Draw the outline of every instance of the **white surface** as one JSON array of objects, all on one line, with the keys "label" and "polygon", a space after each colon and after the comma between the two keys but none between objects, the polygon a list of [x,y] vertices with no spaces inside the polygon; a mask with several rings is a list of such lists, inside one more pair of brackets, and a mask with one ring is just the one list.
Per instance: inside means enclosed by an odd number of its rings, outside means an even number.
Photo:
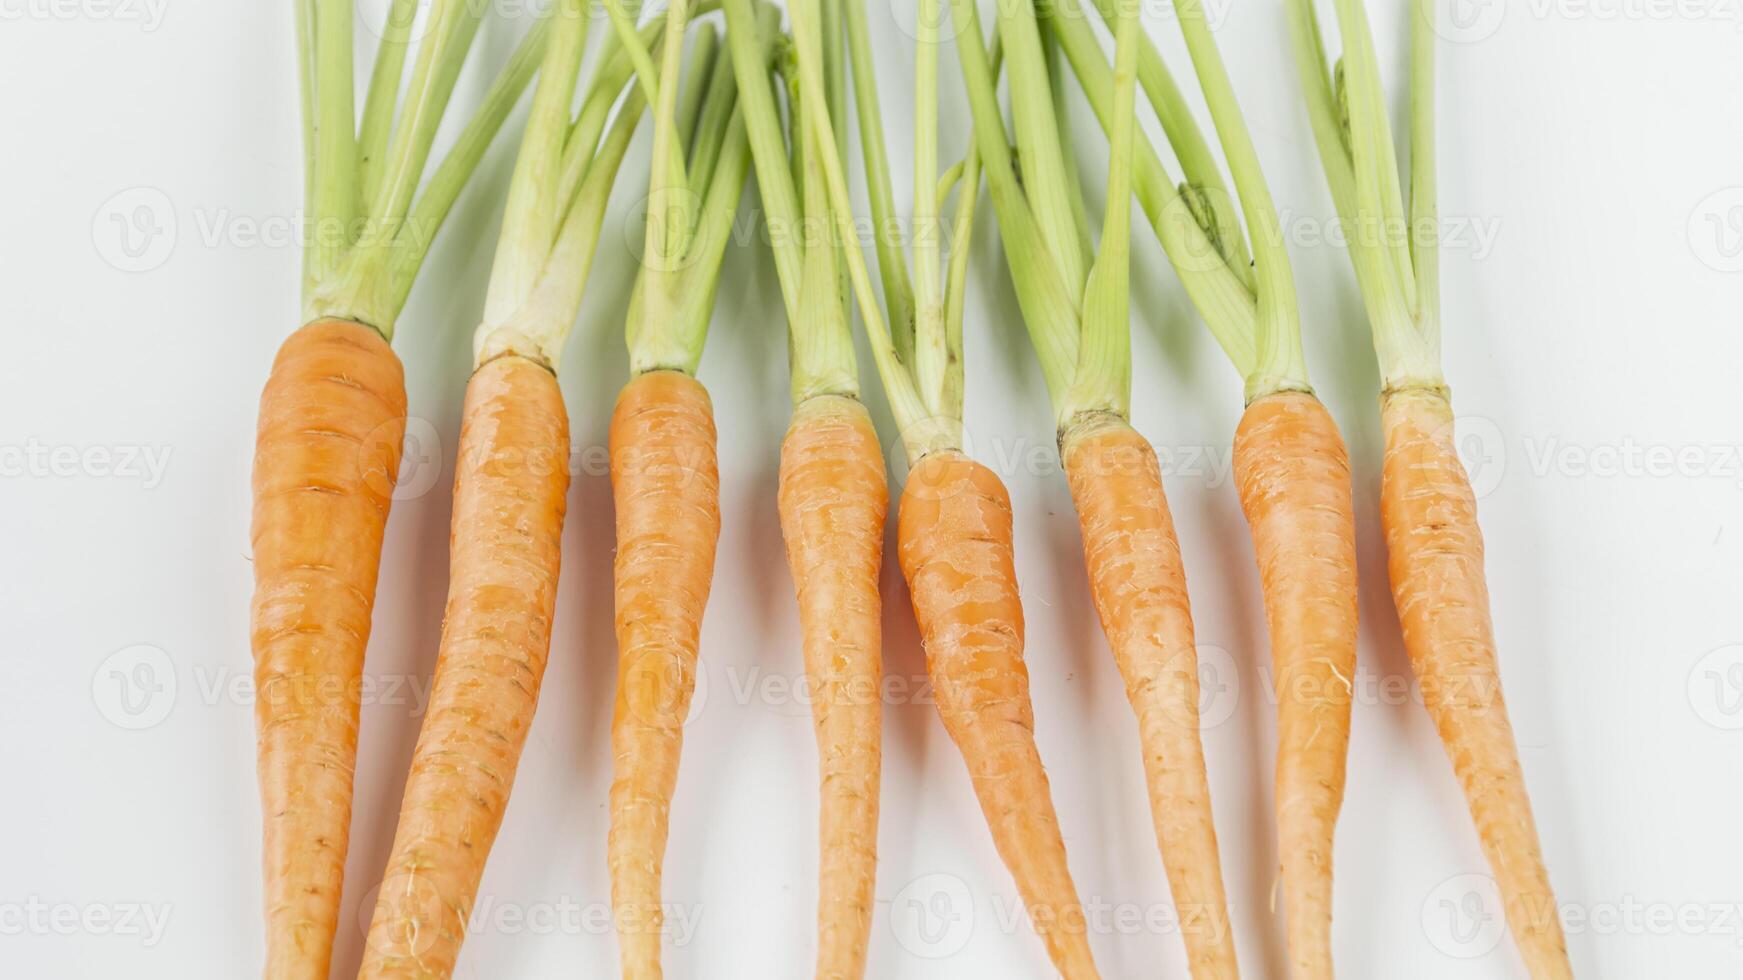
[{"label": "white surface", "polygon": [[[262,947],[247,631],[249,475],[255,403],[274,349],[296,324],[300,163],[289,12],[281,3],[0,1],[0,277],[7,355],[0,363],[1,541],[0,734],[8,789],[0,816],[0,964],[14,977],[234,978],[257,975]],[[1468,2],[1460,42],[1442,45],[1442,182],[1447,216],[1445,365],[1477,455],[1495,615],[1511,712],[1581,977],[1734,977],[1743,958],[1736,814],[1743,809],[1743,546],[1739,306],[1743,306],[1743,59],[1731,4]],[[718,404],[726,522],[704,641],[708,694],[688,733],[667,863],[666,899],[698,919],[667,957],[671,977],[801,977],[813,954],[815,752],[805,703],[789,691],[801,662],[775,507],[776,449],[787,420],[783,323],[771,265],[760,248],[733,248],[702,373]],[[1362,571],[1362,685],[1336,866],[1338,962],[1347,978],[1517,977],[1518,959],[1495,934],[1495,904],[1463,904],[1485,868],[1450,770],[1419,704],[1392,696],[1409,675],[1387,595],[1377,523],[1375,371],[1346,255],[1321,239],[1330,206],[1294,85],[1280,3],[1212,1],[1221,41],[1289,229],[1314,375],[1356,459]],[[1039,731],[1081,895],[1102,906],[1093,943],[1107,977],[1184,976],[1137,762],[1136,731],[1088,601],[1072,510],[1052,452],[1045,398],[992,237],[979,239],[969,309],[970,422],[981,459],[1000,469],[1014,495]],[[606,737],[615,658],[609,618],[610,495],[600,447],[625,362],[619,330],[632,264],[634,177],[622,185],[563,376],[578,451],[553,657],[511,805],[458,973],[461,978],[612,976],[616,945],[605,923]],[[1272,914],[1271,719],[1261,667],[1267,656],[1247,532],[1226,469],[1241,388],[1192,314],[1147,228],[1137,225],[1137,423],[1175,462],[1169,485],[1208,663],[1207,744],[1225,872],[1247,976],[1281,977],[1281,922]],[[503,140],[458,208],[401,323],[418,463],[390,524],[367,672],[383,686],[365,711],[354,832],[335,976],[350,975],[361,953],[361,904],[384,859],[441,623],[452,456],[466,368],[513,145]],[[874,978],[1045,977],[1050,971],[989,840],[960,762],[918,687],[924,667],[899,575],[887,567],[884,811],[871,969]],[[874,11],[901,200],[908,200],[906,1]],[[1389,83],[1402,81],[1398,4],[1373,2]],[[1103,140],[1082,110],[1075,113],[1097,213]],[[153,215],[163,233],[130,258],[114,219]],[[1186,61],[1162,4],[1149,24],[1184,78]],[[948,151],[958,150],[967,110],[947,88]],[[496,22],[480,47],[499,62],[515,31]],[[476,60],[459,89],[465,109],[484,85]]]}]

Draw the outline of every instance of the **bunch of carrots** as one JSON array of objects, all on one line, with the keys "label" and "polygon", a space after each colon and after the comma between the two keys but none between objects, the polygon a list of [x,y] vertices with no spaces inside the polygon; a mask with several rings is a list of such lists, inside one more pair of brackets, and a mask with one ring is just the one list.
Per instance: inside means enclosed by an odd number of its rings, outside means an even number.
[{"label": "bunch of carrots", "polygon": [[[540,15],[433,172],[425,164],[482,15],[467,0],[392,1],[359,118],[354,101],[352,0],[297,0],[309,221],[301,321],[277,356],[261,400],[254,477],[252,642],[256,664],[268,980],[329,977],[349,838],[364,650],[408,405],[391,337],[433,237],[529,86],[530,98],[469,368],[455,477],[448,592],[431,693],[368,931],[360,978],[453,976],[491,846],[503,819],[551,650],[569,474],[569,414],[558,382],[610,201],[644,115],[652,121],[642,268],[627,296],[628,378],[610,421],[617,663],[607,855],[624,977],[661,977],[662,868],[721,521],[712,400],[697,376],[725,252],[746,183],[756,180],[787,322],[793,418],[779,453],[778,502],[813,702],[820,786],[816,977],[863,978],[874,916],[881,764],[879,583],[890,501],[883,446],[860,387],[856,313],[907,462],[894,538],[945,730],[959,751],[995,844],[1055,968],[1068,979],[1099,976],[1035,734],[1009,493],[966,449],[964,308],[983,177],[1024,325],[1049,391],[1059,453],[1078,515],[1090,592],[1134,714],[1156,838],[1195,980],[1239,976],[1200,731],[1198,669],[1186,570],[1152,444],[1133,427],[1129,281],[1134,196],[1201,317],[1245,384],[1245,413],[1232,436],[1238,497],[1251,529],[1278,695],[1276,817],[1291,978],[1332,978],[1332,847],[1345,784],[1357,635],[1356,533],[1348,450],[1309,381],[1293,276],[1255,148],[1202,9],[1182,3],[1177,19],[1230,179],[1130,2],[1092,0],[1113,39],[1111,58],[1078,1],[1000,3],[988,29],[974,0],[920,0],[914,17],[913,202],[905,220],[896,207],[865,0],[788,0],[785,13],[765,0],[672,0],[646,18],[611,0],[598,38],[585,0],[555,0]],[[1381,518],[1404,641],[1498,883],[1513,936],[1533,980],[1572,976],[1500,687],[1473,495],[1453,447],[1450,396],[1439,365],[1439,270],[1434,246],[1353,239],[1350,249],[1380,359],[1384,451]],[[1313,0],[1288,0],[1301,84],[1336,209],[1355,228],[1436,222],[1432,6],[1414,5],[1409,184],[1401,180],[1371,33],[1360,0],[1335,0],[1345,56],[1330,69]],[[1108,134],[1107,207],[1094,245],[1076,157],[1062,131],[1070,76]],[[939,168],[939,52],[954,45],[974,131],[958,163]],[[879,281],[862,249],[846,163],[855,122]],[[1184,179],[1177,181],[1136,120],[1142,89]]]}]

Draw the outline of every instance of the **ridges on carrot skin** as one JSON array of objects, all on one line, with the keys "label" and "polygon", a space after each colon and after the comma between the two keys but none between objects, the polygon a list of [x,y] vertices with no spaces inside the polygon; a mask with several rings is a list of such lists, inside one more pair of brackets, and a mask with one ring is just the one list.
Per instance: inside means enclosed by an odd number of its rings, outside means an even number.
[{"label": "ridges on carrot skin", "polygon": [[406,399],[401,364],[376,330],[345,320],[316,320],[296,332],[281,346],[261,399],[253,477],[252,555],[256,586],[251,609],[251,643],[254,655],[267,917],[266,976],[310,980],[326,978],[338,919],[351,813],[364,655],[370,629],[383,535],[405,429]]},{"label": "ridges on carrot skin", "polygon": [[633,378],[620,393],[610,427],[610,464],[616,511],[615,618],[619,663],[612,732],[614,779],[610,790],[608,856],[623,975],[641,980],[660,977],[661,873],[685,721],[694,687],[701,624],[710,589],[720,524],[715,428],[707,390],[695,379],[675,371],[652,371]]},{"label": "ridges on carrot skin", "polygon": [[1237,430],[1234,446],[1235,477],[1244,513],[1251,528],[1271,642],[1272,669],[1278,700],[1276,806],[1291,976],[1297,980],[1333,977],[1331,938],[1333,843],[1345,785],[1358,626],[1355,534],[1350,466],[1345,446],[1332,418],[1317,398],[1306,392],[1288,391],[1260,397],[1248,407]]},{"label": "ridges on carrot skin", "polygon": [[1180,918],[1194,980],[1239,976],[1199,729],[1199,691],[1197,657],[1185,573],[1154,450],[1125,420],[1110,414],[1095,414],[1072,424],[1061,441],[1061,452],[1082,532],[1085,561],[1095,605],[1138,721],[1155,832]]},{"label": "ridges on carrot skin", "polygon": [[867,410],[856,399],[822,394],[799,404],[782,447],[779,504],[782,528],[798,600],[805,662],[820,756],[821,796],[817,978],[855,980],[864,975],[874,899],[881,757],[881,612],[880,575],[888,493],[883,456]]},{"label": "ridges on carrot skin", "polygon": [[468,384],[456,473],[448,599],[430,702],[413,758],[394,840],[372,919],[360,978],[429,978],[451,976],[490,848],[500,827],[534,711],[548,657],[560,564],[560,546],[569,477],[568,416],[554,376],[542,364],[511,354],[482,364]]},{"label": "ridges on carrot skin", "polygon": [[1096,978],[1083,911],[1069,871],[1063,839],[1035,739],[1028,675],[1023,657],[1024,621],[1014,567],[1010,497],[996,474],[957,451],[938,451],[921,458],[909,475],[900,504],[898,556],[909,587],[941,719],[964,758],[996,846],[1056,967],[1066,978]]},{"label": "ridges on carrot skin", "polygon": [[1471,487],[1454,445],[1452,409],[1442,389],[1403,389],[1387,392],[1382,401],[1385,452],[1382,485],[1382,518],[1387,542],[1392,589],[1406,647],[1423,692],[1423,698],[1455,770],[1504,903],[1509,927],[1533,979],[1572,977],[1558,911],[1543,859],[1515,742],[1501,690],[1484,567],[1484,548]]}]

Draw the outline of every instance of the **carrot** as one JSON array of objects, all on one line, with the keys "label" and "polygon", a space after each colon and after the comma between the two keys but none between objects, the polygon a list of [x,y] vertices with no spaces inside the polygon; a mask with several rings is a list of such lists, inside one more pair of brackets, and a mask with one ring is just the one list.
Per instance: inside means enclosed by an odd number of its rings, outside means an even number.
[{"label": "carrot", "polygon": [[1337,21],[1344,44],[1341,79],[1333,82],[1312,0],[1294,0],[1289,9],[1301,81],[1332,197],[1346,227],[1373,220],[1383,227],[1411,227],[1410,240],[1359,235],[1348,243],[1370,321],[1381,377],[1381,417],[1385,438],[1381,501],[1390,579],[1404,643],[1498,885],[1508,925],[1533,980],[1563,980],[1573,974],[1500,684],[1474,496],[1453,444],[1453,412],[1440,362],[1441,328],[1435,116],[1435,8],[1423,7],[1411,19],[1411,95],[1409,197],[1406,205],[1371,28],[1360,3],[1338,3]]},{"label": "carrot", "polygon": [[881,768],[881,568],[888,493],[881,448],[861,395],[847,300],[841,289],[841,251],[827,235],[804,241],[788,232],[802,226],[828,227],[829,209],[817,127],[795,104],[802,98],[827,98],[832,113],[845,111],[846,69],[838,7],[824,9],[817,40],[824,45],[825,90],[805,93],[801,78],[789,77],[791,138],[783,131],[751,0],[725,0],[727,32],[788,322],[793,417],[782,447],[778,499],[782,529],[799,608],[805,675],[811,698],[820,761],[819,874],[815,976],[824,980],[858,980],[865,972],[873,912]]},{"label": "carrot", "polygon": [[395,837],[368,935],[360,978],[445,977],[451,975],[487,856],[498,831],[533,714],[548,655],[560,560],[560,545],[568,479],[568,417],[554,376],[545,365],[511,354],[481,365],[468,384],[457,466],[452,524],[449,592],[430,703],[412,761]]},{"label": "carrot", "polygon": [[[1221,868],[1198,713],[1198,666],[1185,574],[1153,447],[1130,425],[1132,368],[1129,333],[1129,201],[1136,142],[1135,97],[1139,29],[1134,12],[1124,9],[1106,15],[1115,34],[1112,108],[1100,107],[1110,134],[1108,210],[1098,251],[1090,252],[1079,177],[1061,129],[1063,89],[1050,83],[1067,13],[1041,19],[1023,4],[1000,9],[1000,23],[1009,51],[1016,151],[1023,161],[1023,177],[1017,178],[989,71],[977,43],[958,41],[990,184],[1023,314],[1051,396],[1061,455],[1079,517],[1091,593],[1137,720],[1155,832],[1195,978],[1237,978],[1239,971]],[[972,5],[958,7],[972,28]]]},{"label": "carrot", "polygon": [[[1291,977],[1327,980],[1333,976],[1331,933],[1333,840],[1345,779],[1350,717],[1350,685],[1356,663],[1357,589],[1350,468],[1340,435],[1309,384],[1293,281],[1274,207],[1225,67],[1201,9],[1181,10],[1180,26],[1240,200],[1247,234],[1233,211],[1215,206],[1228,195],[1221,170],[1153,43],[1141,36],[1135,70],[1186,176],[1180,191],[1143,135],[1134,139],[1134,185],[1137,197],[1209,330],[1245,382],[1248,405],[1234,440],[1238,492],[1253,536],[1269,630],[1275,687],[1279,695],[1276,809]],[[1115,80],[1083,19],[1067,15],[1053,19],[1056,32],[1104,128],[1115,134],[1124,119],[1117,107]],[[1095,0],[1105,21],[1117,16],[1115,0]]]},{"label": "carrot", "polygon": [[709,592],[720,523],[715,429],[709,397],[700,383],[679,372],[657,371],[637,376],[620,393],[610,426],[611,476],[615,500],[618,550],[614,566],[615,622],[619,653],[618,685],[611,730],[615,773],[610,792],[609,864],[625,977],[659,977],[659,943],[664,920],[659,883],[685,719],[694,687],[701,621]]},{"label": "carrot", "polygon": [[1234,459],[1237,488],[1254,540],[1272,646],[1273,685],[1278,697],[1278,757],[1276,767],[1276,803],[1291,976],[1332,977],[1332,847],[1345,782],[1357,640],[1357,583],[1350,465],[1342,439],[1326,408],[1310,393],[1286,390],[1258,399],[1249,406],[1236,433]]},{"label": "carrot", "polygon": [[[1087,937],[1088,923],[1070,875],[1062,835],[1037,747],[1023,648],[1023,613],[1014,570],[1010,498],[996,475],[963,453],[962,315],[968,253],[980,178],[980,154],[974,146],[935,198],[923,190],[916,205],[915,227],[935,231],[944,197],[954,183],[961,188],[951,226],[955,243],[945,269],[939,234],[918,235],[914,243],[915,270],[911,286],[892,204],[863,5],[850,0],[845,15],[878,248],[893,261],[882,267],[886,305],[893,315],[912,310],[912,320],[891,325],[879,309],[855,227],[833,115],[843,110],[826,94],[824,46],[840,28],[815,0],[795,0],[790,6],[802,105],[827,199],[819,208],[831,216],[846,258],[846,271],[911,468],[899,511],[898,546],[944,727],[959,749],[997,848],[1056,967],[1070,979],[1097,977]],[[936,179],[937,52],[942,37],[939,0],[927,0],[920,10],[916,103],[916,171],[924,185]],[[965,28],[980,47],[977,27]]]},{"label": "carrot", "polygon": [[[263,819],[267,977],[318,980],[328,975],[348,844],[364,662],[383,538],[404,435],[406,404],[402,367],[388,345],[397,318],[436,230],[536,68],[546,31],[536,26],[493,83],[482,105],[414,201],[430,146],[407,129],[391,133],[411,26],[403,17],[385,31],[360,129],[354,115],[350,3],[306,0],[297,7],[308,208],[313,221],[304,263],[303,326],[282,345],[262,396],[254,468],[252,647],[255,659],[258,767]],[[430,16],[444,26],[424,46],[406,97],[432,128],[442,116],[456,72],[470,45],[478,14],[444,0]]]},{"label": "carrot", "polygon": [[1494,870],[1509,926],[1532,977],[1570,977],[1565,938],[1543,858],[1501,686],[1484,571],[1484,549],[1473,492],[1453,441],[1453,412],[1444,390],[1413,388],[1388,391],[1381,402],[1385,444],[1381,502],[1392,590],[1405,644],[1429,711],[1462,787],[1486,857]]},{"label": "carrot", "polygon": [[898,538],[900,562],[909,587],[942,722],[963,756],[998,850],[1014,877],[1027,910],[1063,977],[1096,976],[1086,934],[1086,922],[1067,866],[1065,847],[1036,743],[1027,669],[1023,658],[1024,620],[1013,560],[1011,505],[1003,484],[992,471],[958,452],[944,451],[924,456],[910,474],[901,499]]},{"label": "carrot", "polygon": [[[582,0],[564,0],[550,12],[555,25],[517,161],[481,324],[474,337],[474,371],[468,384],[455,489],[448,601],[430,703],[413,760],[394,842],[372,919],[361,977],[445,978],[452,975],[492,844],[502,822],[549,654],[569,472],[568,420],[554,370],[579,308],[609,192],[640,117],[643,100],[630,94],[608,135],[598,106],[615,100],[630,71],[610,40],[578,120],[569,118],[589,23]],[[698,57],[711,57],[712,43],[699,42]]]},{"label": "carrot", "polygon": [[[618,396],[609,434],[617,539],[614,580],[618,675],[611,731],[613,763],[607,856],[622,975],[637,980],[661,977],[662,870],[685,721],[694,688],[702,618],[710,589],[720,522],[715,426],[708,391],[694,378],[705,344],[723,257],[750,165],[747,125],[730,58],[714,58],[713,29],[682,94],[677,83],[688,5],[680,0],[667,7],[661,68],[653,75],[650,51],[635,52],[642,88],[656,112],[643,266],[633,288],[626,327],[632,377]],[[765,62],[773,55],[775,10],[763,9],[758,49]],[[606,6],[627,41],[633,27],[620,4]]]},{"label": "carrot", "polygon": [[1138,721],[1156,837],[1164,858],[1193,977],[1238,976],[1209,798],[1209,786],[1200,739],[1198,665],[1185,574],[1153,447],[1121,417],[1100,414],[1076,423],[1062,440],[1062,455],[1081,529],[1093,599]]},{"label": "carrot", "polygon": [[[362,665],[370,627],[381,545],[403,440],[406,406],[402,366],[378,331],[343,320],[316,320],[292,335],[281,348],[262,396],[254,467],[252,551],[256,584],[250,620],[257,696],[258,758],[263,813],[269,977],[324,977],[330,960],[349,834]],[[307,692],[329,689],[336,678],[345,696],[312,700]]]},{"label": "carrot", "polygon": [[864,974],[874,897],[880,768],[881,600],[879,582],[888,494],[882,454],[868,412],[858,400],[826,394],[800,403],[783,444],[779,496],[782,528],[799,604],[805,661],[821,761],[820,876],[816,977],[857,978]]}]

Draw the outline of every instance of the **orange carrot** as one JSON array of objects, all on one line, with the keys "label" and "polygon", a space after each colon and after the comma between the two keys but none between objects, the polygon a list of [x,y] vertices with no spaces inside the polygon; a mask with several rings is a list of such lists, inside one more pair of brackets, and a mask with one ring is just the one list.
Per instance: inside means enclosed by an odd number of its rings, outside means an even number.
[{"label": "orange carrot", "polygon": [[325,318],[299,329],[281,346],[261,399],[254,466],[252,548],[256,587],[250,616],[257,691],[258,761],[264,819],[264,867],[268,924],[266,977],[299,979],[327,977],[348,842],[364,654],[370,628],[382,540],[403,440],[406,406],[402,367],[379,332],[357,323]]},{"label": "orange carrot", "polygon": [[1484,551],[1473,492],[1453,442],[1453,414],[1444,389],[1404,388],[1389,390],[1381,400],[1385,445],[1382,485],[1382,520],[1388,546],[1390,579],[1406,647],[1421,686],[1424,700],[1454,767],[1505,905],[1507,922],[1533,979],[1572,977],[1558,911],[1543,859],[1500,683],[1484,568]]},{"label": "orange carrot", "polygon": [[1102,412],[1072,424],[1061,441],[1061,451],[1082,531],[1086,564],[1096,607],[1138,721],[1156,835],[1163,857],[1195,980],[1238,977],[1199,727],[1198,665],[1184,569],[1154,450],[1122,417]]},{"label": "orange carrot", "polygon": [[1354,521],[1350,469],[1346,449],[1331,416],[1315,396],[1301,391],[1281,391],[1258,398],[1247,408],[1235,438],[1235,474],[1244,512],[1252,532],[1271,639],[1274,685],[1278,698],[1279,745],[1276,769],[1276,804],[1291,977],[1331,979],[1333,972],[1331,941],[1333,840],[1344,791],[1357,641],[1357,588]]},{"label": "orange carrot", "polygon": [[413,758],[395,838],[370,927],[360,978],[446,978],[452,973],[488,853],[499,829],[533,713],[548,656],[569,477],[567,414],[554,375],[543,363],[509,354],[482,364],[468,383],[455,484],[448,599],[430,704]]},{"label": "orange carrot", "polygon": [[1062,836],[1035,740],[1029,680],[1023,657],[1024,620],[1014,566],[1010,497],[996,474],[957,450],[944,450],[922,457],[910,473],[900,504],[898,554],[909,588],[942,721],[964,758],[999,854],[1014,876],[1021,898],[1055,965],[1067,979],[1098,976],[1087,940],[1087,923],[1069,871]]},{"label": "orange carrot", "polygon": [[616,513],[617,551],[614,571],[619,668],[612,731],[614,779],[610,790],[608,856],[624,977],[660,978],[661,872],[685,720],[694,688],[701,621],[710,589],[720,523],[715,429],[710,400],[702,384],[680,371],[656,370],[634,377],[620,393],[610,426],[610,461]]},{"label": "orange carrot", "polygon": [[783,445],[779,495],[782,528],[798,598],[806,669],[821,760],[820,872],[817,977],[836,980],[863,977],[874,898],[880,768],[881,601],[879,583],[888,492],[881,449],[866,408],[854,398],[822,394],[799,404]]}]

